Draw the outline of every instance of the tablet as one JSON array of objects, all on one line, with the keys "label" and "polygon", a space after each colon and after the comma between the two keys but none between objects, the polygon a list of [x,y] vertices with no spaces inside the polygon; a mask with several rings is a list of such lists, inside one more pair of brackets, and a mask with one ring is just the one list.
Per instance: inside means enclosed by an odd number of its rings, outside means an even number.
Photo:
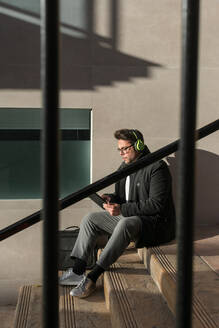
[{"label": "tablet", "polygon": [[103,204],[107,202],[100,196],[96,193],[92,194],[88,197],[92,200],[98,205],[102,208],[103,208]]}]

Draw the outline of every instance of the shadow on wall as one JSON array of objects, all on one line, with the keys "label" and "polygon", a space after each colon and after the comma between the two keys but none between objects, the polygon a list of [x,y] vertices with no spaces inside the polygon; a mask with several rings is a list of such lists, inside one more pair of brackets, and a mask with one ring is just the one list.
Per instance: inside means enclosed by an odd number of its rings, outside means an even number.
[{"label": "shadow on wall", "polygon": [[[196,149],[196,177],[195,200],[196,203],[195,208],[195,221],[196,225],[205,224],[219,224],[219,169],[219,155],[200,149]],[[177,183],[177,171],[178,153],[175,153],[175,157],[168,157],[167,160],[169,164],[169,168],[171,172],[173,179],[173,192],[175,203],[176,205]]]},{"label": "shadow on wall", "polygon": [[[152,73],[151,67],[162,67],[157,63],[152,62],[123,53],[118,50],[119,20],[120,13],[118,4],[118,0],[111,0],[111,26],[111,34],[108,38],[94,33],[95,19],[95,13],[94,2],[90,0],[83,0],[84,6],[80,11],[85,11],[84,16],[83,29],[73,25],[75,17],[61,24],[61,89],[71,89],[92,90],[99,86],[108,86],[117,81],[128,81],[134,77],[150,78]],[[0,56],[0,68],[1,72],[0,89],[40,89],[40,19],[38,14],[20,9],[10,5],[1,4],[0,9],[4,8],[4,13],[0,15],[0,39],[2,46]],[[69,1],[67,6],[74,6]],[[70,8],[72,13],[74,8]],[[64,8],[66,12],[68,8]]]}]

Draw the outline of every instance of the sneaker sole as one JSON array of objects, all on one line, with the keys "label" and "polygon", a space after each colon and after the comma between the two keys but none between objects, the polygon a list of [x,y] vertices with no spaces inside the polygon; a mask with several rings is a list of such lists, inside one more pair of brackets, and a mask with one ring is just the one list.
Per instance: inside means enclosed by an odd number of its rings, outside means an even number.
[{"label": "sneaker sole", "polygon": [[69,286],[73,285],[71,286],[76,286],[80,283],[84,276],[81,276],[81,278],[73,278],[75,279],[71,278],[67,278],[63,280],[59,280],[59,285]]},{"label": "sneaker sole", "polygon": [[77,286],[80,281],[74,282],[68,282],[63,281],[59,282],[59,285],[64,286]]},{"label": "sneaker sole", "polygon": [[95,288],[91,290],[88,294],[80,295],[72,295],[70,291],[70,296],[80,298],[86,298],[90,296],[96,289],[96,286]]}]

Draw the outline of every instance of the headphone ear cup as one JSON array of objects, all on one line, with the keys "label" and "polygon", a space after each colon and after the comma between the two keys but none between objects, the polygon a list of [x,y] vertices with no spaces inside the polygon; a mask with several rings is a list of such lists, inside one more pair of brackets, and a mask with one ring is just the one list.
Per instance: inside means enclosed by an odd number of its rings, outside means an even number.
[{"label": "headphone ear cup", "polygon": [[134,146],[135,150],[139,152],[140,150],[141,152],[144,148],[144,142],[143,144],[142,140],[139,139],[135,142]]},{"label": "headphone ear cup", "polygon": [[139,137],[138,139],[137,132],[138,131],[132,130],[132,132],[136,139],[136,143],[135,141],[134,146],[135,151],[139,152],[143,150],[145,147],[144,143]]}]

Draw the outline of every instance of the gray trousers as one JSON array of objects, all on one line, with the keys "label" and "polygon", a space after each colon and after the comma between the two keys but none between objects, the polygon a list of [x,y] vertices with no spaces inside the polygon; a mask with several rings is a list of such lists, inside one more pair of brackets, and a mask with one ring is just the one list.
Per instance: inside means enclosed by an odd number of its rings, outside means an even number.
[{"label": "gray trousers", "polygon": [[80,231],[77,239],[71,254],[71,258],[72,257],[80,258],[86,262],[86,260],[91,250],[95,247],[97,239],[100,235],[109,235],[110,237],[106,245],[101,253],[99,260],[98,259],[97,264],[106,270],[108,269],[110,265],[114,263],[127,247],[131,241],[136,241],[139,237],[141,233],[142,229],[142,223],[140,218],[136,216],[128,217],[123,217],[122,215],[116,216],[112,216],[106,211],[102,211],[100,212],[95,212],[89,214],[83,218],[80,227]]}]

